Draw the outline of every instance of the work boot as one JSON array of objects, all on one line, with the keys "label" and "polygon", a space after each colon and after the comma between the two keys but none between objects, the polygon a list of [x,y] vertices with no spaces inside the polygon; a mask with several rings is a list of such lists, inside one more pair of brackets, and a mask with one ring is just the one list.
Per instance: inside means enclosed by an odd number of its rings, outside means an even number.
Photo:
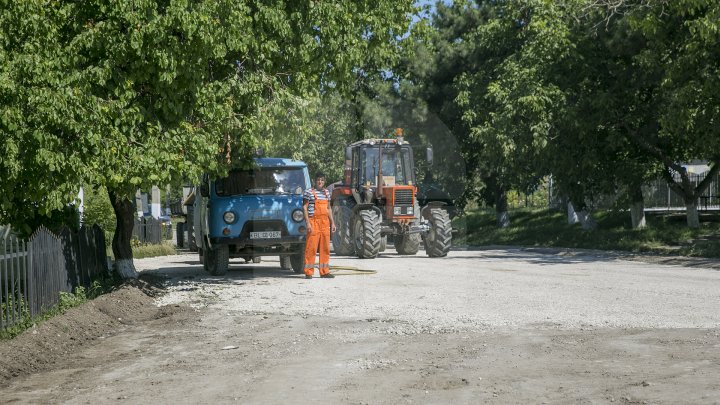
[{"label": "work boot", "polygon": [[327,274],[319,276],[322,278],[335,278],[335,276],[333,274],[329,273]]}]

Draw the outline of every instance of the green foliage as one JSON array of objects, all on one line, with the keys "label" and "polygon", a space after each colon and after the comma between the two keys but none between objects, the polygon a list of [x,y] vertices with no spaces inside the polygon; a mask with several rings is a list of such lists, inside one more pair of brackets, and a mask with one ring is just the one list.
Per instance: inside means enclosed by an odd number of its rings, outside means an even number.
[{"label": "green foliage", "polygon": [[60,292],[59,295],[59,303],[57,309],[61,314],[71,308],[78,306],[86,302],[88,298],[84,287],[80,286],[75,289],[74,293]]},{"label": "green foliage", "polygon": [[42,215],[72,202],[80,183],[104,187],[121,201],[129,201],[138,187],[147,189],[154,184],[176,184],[205,172],[222,176],[230,167],[247,165],[254,149],[264,143],[280,108],[301,108],[303,99],[336,89],[345,90],[362,68],[382,69],[397,58],[398,37],[408,29],[411,0],[270,3],[259,1],[228,1],[168,2],[156,0],[134,0],[129,2],[32,0],[25,2],[9,2],[0,13],[0,90],[3,142],[0,164],[5,175],[0,182],[0,223],[7,218],[26,218],[24,201],[35,205]]},{"label": "green foliage", "polygon": [[93,188],[91,187],[84,187],[84,209],[83,222],[90,225],[95,224],[99,225],[105,234],[106,241],[109,243],[112,239],[116,225],[115,215],[106,190],[104,187]]},{"label": "green foliage", "polygon": [[[718,26],[719,5],[712,2],[621,2],[614,4],[582,0],[561,2],[526,0],[491,2],[477,0],[438,4],[429,31],[426,26],[408,68],[413,88],[459,137],[468,168],[468,196],[479,196],[497,205],[508,190],[532,191],[543,176],[552,173],[558,187],[582,210],[585,202],[603,194],[623,192],[625,204],[636,198],[640,186],[664,171],[669,180],[671,171],[684,173],[679,163],[695,159],[709,160],[713,169],[719,165],[720,149],[714,118],[720,110]],[[689,202],[695,201],[705,185],[686,182],[673,187]]]}]

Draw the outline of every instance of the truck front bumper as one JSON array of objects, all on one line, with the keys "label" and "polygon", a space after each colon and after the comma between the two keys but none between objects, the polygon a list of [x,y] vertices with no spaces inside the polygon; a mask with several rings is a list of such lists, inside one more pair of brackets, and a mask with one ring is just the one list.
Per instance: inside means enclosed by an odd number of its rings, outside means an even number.
[{"label": "truck front bumper", "polygon": [[304,234],[299,236],[288,236],[280,238],[266,239],[232,238],[216,237],[210,239],[212,245],[221,244],[229,245],[229,252],[231,256],[236,257],[253,256],[290,254],[304,252],[305,238]]}]

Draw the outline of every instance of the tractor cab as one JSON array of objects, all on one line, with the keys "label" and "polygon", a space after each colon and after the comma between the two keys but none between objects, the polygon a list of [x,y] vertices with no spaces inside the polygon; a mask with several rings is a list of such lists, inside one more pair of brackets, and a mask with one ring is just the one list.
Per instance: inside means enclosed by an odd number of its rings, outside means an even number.
[{"label": "tractor cab", "polygon": [[409,144],[397,139],[371,139],[358,142],[349,146],[347,153],[350,163],[350,168],[346,168],[346,184],[350,184],[353,192],[357,193],[363,203],[377,203],[378,208],[382,210],[385,218],[405,217],[411,219],[414,215],[413,206],[416,192],[413,165],[412,151]]},{"label": "tractor cab", "polygon": [[[397,128],[394,138],[365,139],[348,145],[345,151],[344,179],[341,185],[334,187],[332,195],[333,211],[339,229],[333,236],[333,246],[338,254],[355,254],[363,258],[373,258],[385,248],[387,238],[391,236],[398,254],[416,254],[421,240],[430,241],[430,249],[426,249],[431,257],[441,257],[446,255],[450,246],[450,234],[449,221],[440,210],[430,211],[431,207],[422,211],[418,205],[413,154],[410,144],[404,140],[402,130]],[[427,158],[433,158],[430,149]]]}]

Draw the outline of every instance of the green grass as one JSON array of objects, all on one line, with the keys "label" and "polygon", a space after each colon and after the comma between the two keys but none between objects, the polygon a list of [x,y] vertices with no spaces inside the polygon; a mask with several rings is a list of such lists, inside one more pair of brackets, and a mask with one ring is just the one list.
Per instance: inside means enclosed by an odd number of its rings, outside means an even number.
[{"label": "green grass", "polygon": [[173,255],[177,254],[176,247],[168,243],[162,243],[160,244],[144,244],[132,246],[133,258],[137,259],[161,256]]},{"label": "green grass", "polygon": [[454,227],[461,229],[456,239],[456,244],[466,244],[475,246],[492,245],[503,245],[545,247],[580,248],[703,257],[720,258],[720,214],[701,214],[701,227],[695,230],[687,228],[685,214],[651,213],[646,214],[647,228],[640,230],[631,229],[630,216],[629,212],[605,211],[594,212],[593,216],[598,223],[598,228],[592,231],[583,230],[579,224],[569,225],[565,213],[545,210],[519,209],[510,212],[511,226],[504,229],[497,228],[495,224],[495,214],[493,210],[478,209],[467,212],[465,216],[454,220]]}]

